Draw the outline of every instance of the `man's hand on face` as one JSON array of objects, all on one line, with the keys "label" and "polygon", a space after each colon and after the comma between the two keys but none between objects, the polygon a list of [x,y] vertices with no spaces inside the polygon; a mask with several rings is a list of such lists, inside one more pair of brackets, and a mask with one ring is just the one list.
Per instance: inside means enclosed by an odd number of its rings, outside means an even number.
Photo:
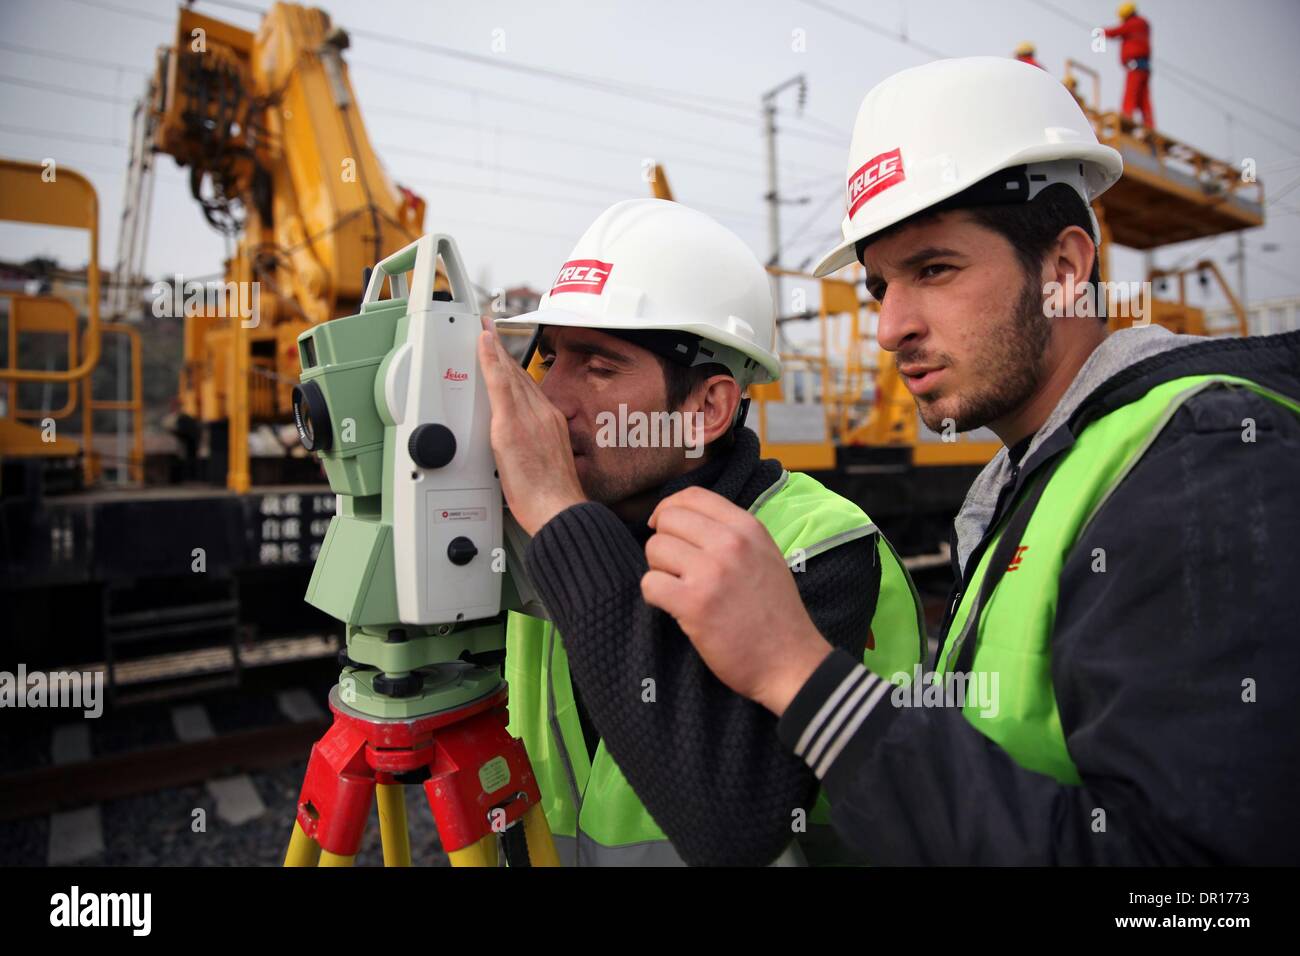
[{"label": "man's hand on face", "polygon": [[575,467],[566,420],[563,414],[544,396],[539,386],[504,348],[490,319],[485,318],[478,346],[479,360],[492,408],[490,438],[505,499],[515,519],[529,535],[534,535],[559,512],[586,500]]},{"label": "man's hand on face", "polygon": [[642,593],[647,603],[671,613],[715,675],[737,693],[754,700],[779,716],[831,650],[808,616],[789,567],[766,529],[757,519],[716,493],[694,486],[660,501],[648,523],[655,533],[647,542],[646,554],[650,569],[642,578]]}]

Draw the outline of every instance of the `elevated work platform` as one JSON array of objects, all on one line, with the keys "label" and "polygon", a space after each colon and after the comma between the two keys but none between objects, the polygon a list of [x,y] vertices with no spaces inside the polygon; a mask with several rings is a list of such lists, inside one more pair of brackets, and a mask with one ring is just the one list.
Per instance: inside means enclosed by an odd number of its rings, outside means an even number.
[{"label": "elevated work platform", "polygon": [[1092,115],[1100,141],[1120,151],[1124,164],[1124,175],[1101,199],[1114,243],[1143,251],[1173,243],[1205,238],[1264,224],[1263,192],[1260,182],[1243,180],[1243,172],[1228,164],[1211,158],[1190,147],[1150,129],[1138,127],[1115,112]]},{"label": "elevated work platform", "polygon": [[[1155,130],[1142,126],[1114,111],[1102,111],[1099,106],[1100,79],[1095,70],[1071,60],[1066,63],[1065,85],[1072,91],[1092,123],[1099,141],[1119,151],[1125,164],[1122,178],[1099,199],[1111,242],[1143,251],[1171,244],[1210,237],[1264,225],[1264,202],[1262,186],[1250,170],[1243,170]],[[1079,93],[1079,75],[1091,77],[1092,92],[1088,99]]]}]

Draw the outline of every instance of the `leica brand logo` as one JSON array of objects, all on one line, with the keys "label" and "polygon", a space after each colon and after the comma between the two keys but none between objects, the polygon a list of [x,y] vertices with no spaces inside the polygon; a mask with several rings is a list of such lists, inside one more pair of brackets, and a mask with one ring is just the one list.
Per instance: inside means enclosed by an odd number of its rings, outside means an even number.
[{"label": "leica brand logo", "polygon": [[450,368],[445,371],[444,379],[449,381],[460,382],[466,381],[469,377],[467,372],[460,371]]}]

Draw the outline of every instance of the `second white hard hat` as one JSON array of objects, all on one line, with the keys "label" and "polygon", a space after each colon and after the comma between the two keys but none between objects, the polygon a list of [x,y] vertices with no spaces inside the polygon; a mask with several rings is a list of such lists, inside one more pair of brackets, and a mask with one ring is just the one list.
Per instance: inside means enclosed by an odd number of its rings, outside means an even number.
[{"label": "second white hard hat", "polygon": [[741,386],[778,380],[781,363],[775,351],[775,316],[768,274],[741,238],[705,214],[672,201],[646,198],[621,201],[601,214],[578,241],[536,311],[496,321],[501,326],[541,325],[592,328],[613,333],[663,331],[689,333],[700,338],[699,354],[688,360],[697,365],[715,361],[728,367]]},{"label": "second white hard hat", "polygon": [[1068,183],[1088,204],[1120,178],[1123,166],[1119,152],[1099,143],[1089,121],[1070,92],[1049,73],[1025,63],[1001,57],[974,57],[936,61],[896,73],[873,88],[863,100],[855,122],[847,166],[846,215],[841,224],[842,241],[821,259],[813,272],[821,277],[855,261],[857,243],[913,215],[954,196],[999,171],[1026,165],[1026,200],[1056,181]]}]

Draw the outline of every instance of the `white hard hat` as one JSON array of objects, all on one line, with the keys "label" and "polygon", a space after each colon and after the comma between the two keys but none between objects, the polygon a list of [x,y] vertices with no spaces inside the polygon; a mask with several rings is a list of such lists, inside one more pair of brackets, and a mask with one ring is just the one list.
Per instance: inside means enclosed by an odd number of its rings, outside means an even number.
[{"label": "white hard hat", "polygon": [[1088,204],[1120,178],[1123,166],[1119,152],[1098,142],[1094,130],[1075,99],[1057,79],[1032,65],[1001,57],[972,57],[937,61],[896,73],[873,88],[863,100],[855,122],[847,169],[847,215],[841,223],[843,241],[821,259],[813,272],[821,277],[857,260],[856,243],[963,191],[1002,170],[1026,166],[1018,192],[1008,192],[1008,201],[1026,201],[1054,182],[1068,183]]},{"label": "white hard hat", "polygon": [[702,341],[678,345],[683,354],[670,356],[683,364],[698,365],[716,362],[728,367],[741,387],[778,380],[781,362],[775,351],[775,318],[770,282],[765,270],[741,238],[705,214],[672,201],[644,198],[618,202],[601,214],[578,241],[536,311],[495,321],[500,326],[538,325],[589,328],[617,334],[661,331],[689,333]]}]

